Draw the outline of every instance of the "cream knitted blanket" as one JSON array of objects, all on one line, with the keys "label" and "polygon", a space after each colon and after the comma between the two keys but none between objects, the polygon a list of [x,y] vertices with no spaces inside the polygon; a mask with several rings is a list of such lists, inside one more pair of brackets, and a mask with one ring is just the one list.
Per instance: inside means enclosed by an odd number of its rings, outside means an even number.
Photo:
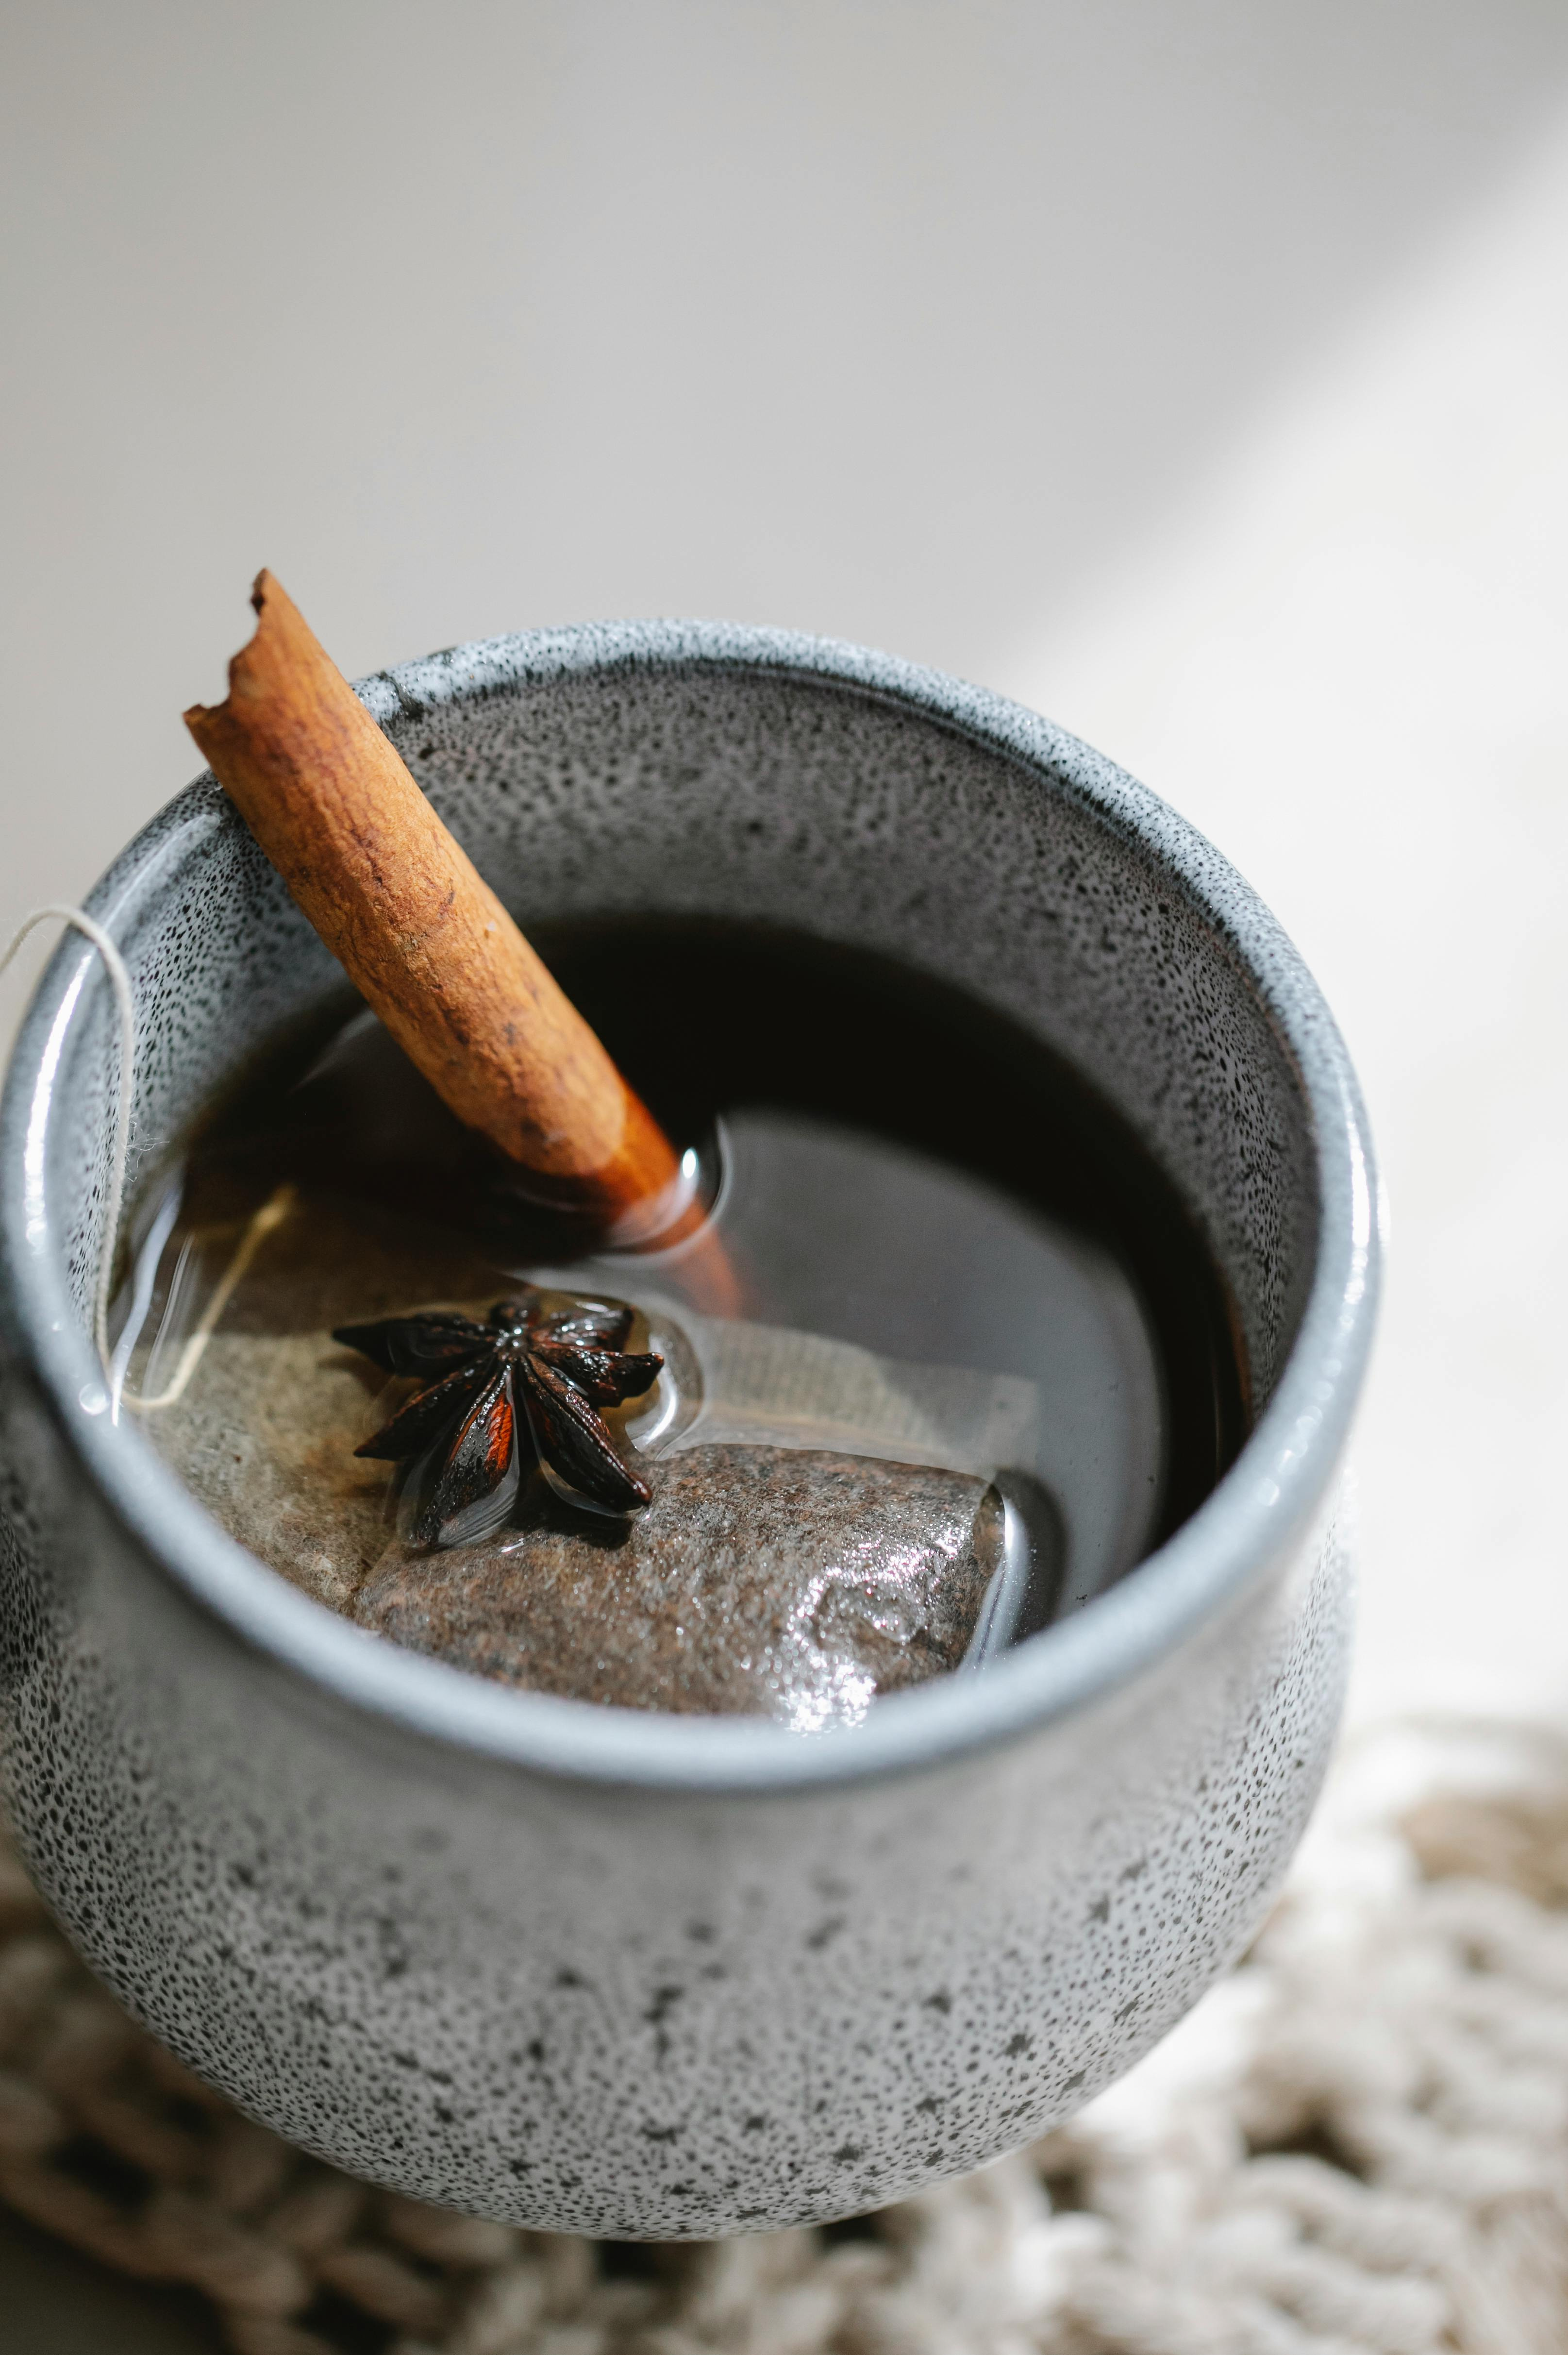
[{"label": "cream knitted blanket", "polygon": [[0,1860],[0,2195],[27,2217],[130,2274],[196,2286],[213,2303],[237,2355],[333,2355],[347,2346],[400,2355],[1560,2355],[1568,2345],[1568,1743],[1543,1732],[1447,1723],[1364,1736],[1345,1754],[1287,1895],[1252,1954],[1148,2062],[1070,2126],[998,2166],[853,2225],[694,2247],[639,2247],[508,2231],[373,2191],[293,2151],[196,2083],[131,2024],[73,1958],[7,1851]]}]

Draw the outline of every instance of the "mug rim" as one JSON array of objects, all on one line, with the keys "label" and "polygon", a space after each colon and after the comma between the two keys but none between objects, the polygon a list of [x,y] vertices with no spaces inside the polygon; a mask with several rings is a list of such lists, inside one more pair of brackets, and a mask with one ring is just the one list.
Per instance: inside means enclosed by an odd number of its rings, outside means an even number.
[{"label": "mug rim", "polygon": [[[880,1700],[862,1723],[804,1736],[765,1720],[651,1713],[512,1689],[387,1642],[310,1598],[223,1531],[146,1443],[80,1404],[102,1372],[67,1284],[43,1190],[54,1081],[71,1023],[107,978],[90,943],[68,934],[41,977],[13,1049],[0,1114],[0,1306],[82,1469],[151,1563],[248,1646],[359,1714],[501,1766],[608,1786],[702,1793],[783,1793],[916,1772],[997,1745],[1077,1712],[1151,1668],[1297,1543],[1330,1495],[1368,1363],[1378,1289],[1383,1199],[1359,1086],[1346,1049],[1316,982],[1271,911],[1208,840],[1150,790],[1067,732],[1003,697],[887,655],[801,634],[726,623],[654,620],[525,632],[461,645],[355,683],[380,722],[586,672],[725,670],[810,677],[915,711],[1044,779],[1162,863],[1245,975],[1286,1050],[1310,1118],[1319,1195],[1312,1273],[1302,1315],[1269,1401],[1230,1467],[1189,1520],[1114,1586],[978,1676],[945,1678]],[[228,807],[207,772],[141,829],[85,903],[113,935],[175,845],[228,820]]]}]

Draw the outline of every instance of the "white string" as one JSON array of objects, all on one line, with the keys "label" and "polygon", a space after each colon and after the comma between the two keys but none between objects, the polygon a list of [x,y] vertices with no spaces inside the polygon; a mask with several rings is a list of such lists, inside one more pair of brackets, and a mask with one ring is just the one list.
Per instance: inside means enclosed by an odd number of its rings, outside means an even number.
[{"label": "white string", "polygon": [[28,913],[0,958],[0,975],[7,968],[25,940],[39,923],[53,918],[77,929],[98,951],[109,974],[117,1002],[121,1036],[121,1064],[115,1140],[96,1285],[93,1322],[94,1342],[106,1372],[111,1372],[108,1319],[110,1291],[127,1175],[135,1050],[134,1004],[129,974],[120,951],[102,926],[79,908],[62,903],[48,903]]},{"label": "white string", "polygon": [[287,1182],[281,1184],[249,1220],[197,1324],[185,1341],[170,1383],[157,1394],[132,1398],[127,1401],[141,1414],[161,1411],[176,1402],[182,1397],[229,1301],[266,1238],[291,1214],[297,1198],[295,1187]]}]

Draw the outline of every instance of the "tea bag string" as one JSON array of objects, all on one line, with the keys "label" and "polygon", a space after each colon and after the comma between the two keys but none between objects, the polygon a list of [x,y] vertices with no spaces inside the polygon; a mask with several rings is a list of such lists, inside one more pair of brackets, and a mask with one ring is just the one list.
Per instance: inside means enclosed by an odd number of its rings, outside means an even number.
[{"label": "tea bag string", "polygon": [[4,973],[36,926],[53,919],[78,930],[97,950],[110,976],[117,1004],[120,1028],[120,1084],[109,1189],[98,1267],[93,1314],[93,1340],[107,1374],[112,1363],[108,1335],[110,1292],[124,1196],[128,1163],[135,1051],[134,1002],[129,973],[120,951],[101,924],[80,909],[65,903],[47,903],[26,915],[0,958],[0,974]]},{"label": "tea bag string", "polygon": [[[291,1215],[299,1198],[292,1183],[282,1182],[250,1219],[192,1332],[185,1342],[171,1380],[154,1395],[131,1396],[126,1401],[139,1414],[156,1412],[175,1404],[183,1396],[233,1295],[267,1237]],[[128,1322],[122,1331],[113,1367],[111,1401],[116,1421],[135,1331],[134,1322]],[[155,1231],[149,1240],[148,1256],[154,1263],[165,1239]]]}]

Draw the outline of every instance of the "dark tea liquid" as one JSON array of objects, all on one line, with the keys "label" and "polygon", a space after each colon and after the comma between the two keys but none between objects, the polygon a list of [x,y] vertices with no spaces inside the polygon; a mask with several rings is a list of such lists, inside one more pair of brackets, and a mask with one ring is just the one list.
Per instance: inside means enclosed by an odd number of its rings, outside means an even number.
[{"label": "dark tea liquid", "polygon": [[[778,931],[704,920],[618,917],[533,928],[535,944],[679,1146],[695,1152],[716,1195],[713,1215],[754,1325],[854,1346],[897,1369],[939,1368],[966,1398],[987,1377],[1001,1402],[995,1479],[1049,1559],[1050,1614],[1060,1616],[1114,1582],[1190,1516],[1232,1461],[1246,1429],[1246,1384],[1222,1281],[1171,1186],[1121,1118],[1053,1052],[963,993],[875,955]],[[207,1343],[317,1333],[357,1315],[498,1292],[518,1274],[711,1314],[688,1254],[598,1254],[571,1221],[526,1203],[510,1171],[453,1120],[371,1015],[360,1008],[330,1035],[298,1042],[243,1084],[199,1137],[150,1238],[144,1206],[138,1266],[122,1292],[121,1359],[129,1405],[238,1537],[336,1600],[334,1508],[349,1449],[323,1438],[320,1463],[295,1448],[284,1483],[301,1491],[261,1510],[230,1489],[222,1401],[200,1423]],[[348,1504],[362,1553],[384,1468],[359,1466]]]}]

